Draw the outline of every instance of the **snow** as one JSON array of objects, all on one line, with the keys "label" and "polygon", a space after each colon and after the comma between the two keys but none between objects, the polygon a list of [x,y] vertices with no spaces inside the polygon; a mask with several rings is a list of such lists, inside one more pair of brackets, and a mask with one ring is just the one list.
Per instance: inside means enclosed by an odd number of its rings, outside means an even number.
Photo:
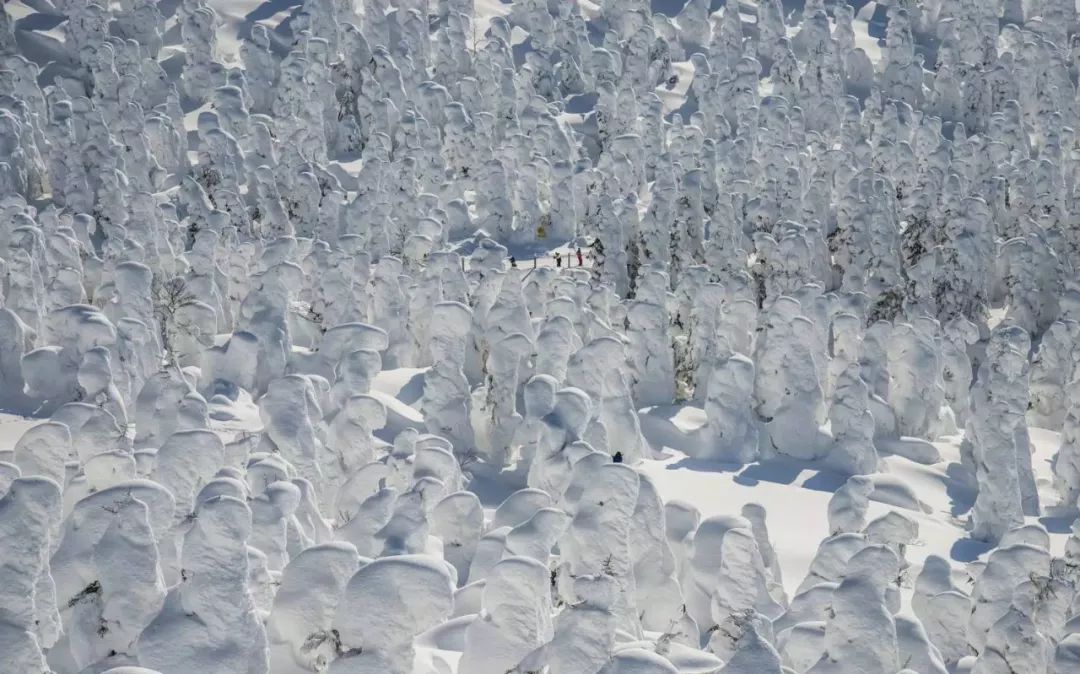
[{"label": "snow", "polygon": [[0,4],[0,581],[0,673],[53,674],[823,674],[1075,674],[1080,651],[1080,483],[1080,285],[1077,76],[1080,12],[1073,1],[831,0],[10,0]]},{"label": "snow", "polygon": [[[767,511],[771,539],[784,573],[784,590],[792,597],[810,568],[818,542],[830,534],[825,514],[831,496],[844,478],[801,462],[778,460],[742,466],[730,466],[692,458],[664,443],[679,440],[690,444],[697,428],[705,421],[702,409],[685,405],[666,409],[661,418],[673,428],[676,438],[653,435],[646,429],[646,437],[663,458],[643,461],[638,469],[652,480],[665,502],[677,499],[698,508],[704,518],[737,512],[746,503],[759,503]],[[962,516],[971,505],[970,493],[948,476],[948,465],[959,458],[958,438],[947,442],[935,443],[945,460],[927,467],[894,455],[883,458],[888,472],[880,477],[899,482],[915,493],[930,512],[901,511],[919,523],[919,540],[906,551],[912,565],[907,577],[917,576],[925,559],[933,554],[960,563],[986,559],[989,547],[970,540]],[[416,408],[409,405],[409,389],[424,372],[414,367],[381,372],[375,383],[381,401],[399,411],[401,418],[419,424],[423,421]],[[1036,478],[1047,498],[1051,495],[1051,460],[1061,442],[1058,432],[1032,428]],[[0,451],[11,449],[22,434],[39,422],[8,414],[0,415]],[[882,500],[890,500],[886,493],[872,495],[868,519],[894,511]],[[1067,536],[1054,532],[1054,519],[1043,519],[1050,529],[1051,552],[1061,555]],[[655,407],[643,416],[647,419],[657,418]],[[905,601],[909,601],[913,587],[904,587]],[[487,503],[490,514],[499,503]],[[230,436],[233,430],[225,429],[221,435]],[[1028,518],[1029,523],[1038,523],[1040,518]],[[247,427],[246,431],[259,431],[258,427]],[[445,657],[440,652],[429,657]]]}]

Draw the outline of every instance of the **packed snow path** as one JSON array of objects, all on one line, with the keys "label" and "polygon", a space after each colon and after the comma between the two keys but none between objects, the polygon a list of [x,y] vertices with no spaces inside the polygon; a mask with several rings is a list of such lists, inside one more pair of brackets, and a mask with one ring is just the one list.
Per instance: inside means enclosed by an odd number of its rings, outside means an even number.
[{"label": "packed snow path", "polygon": [[1080,671],[1080,220],[1080,20],[1073,0],[712,1],[578,0],[7,0],[0,12],[0,674],[306,674],[1075,674]]}]

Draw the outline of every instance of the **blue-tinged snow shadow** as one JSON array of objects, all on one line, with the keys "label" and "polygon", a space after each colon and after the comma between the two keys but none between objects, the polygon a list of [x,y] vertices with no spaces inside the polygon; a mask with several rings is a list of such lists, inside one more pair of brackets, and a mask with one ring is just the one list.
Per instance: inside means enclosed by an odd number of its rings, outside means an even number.
[{"label": "blue-tinged snow shadow", "polygon": [[54,4],[48,0],[23,0],[24,5],[38,13],[47,14],[52,14],[61,15],[62,13]]},{"label": "blue-tinged snow shadow", "polygon": [[888,21],[887,16],[887,8],[881,3],[877,3],[872,14],[868,20],[868,35],[883,41],[885,39]]},{"label": "blue-tinged snow shadow", "polygon": [[[863,7],[876,0],[848,0],[848,4],[852,6],[856,15],[861,11]],[[839,2],[836,4],[840,4]]]},{"label": "blue-tinged snow shadow", "polygon": [[270,33],[271,41],[271,48],[278,57],[284,57],[291,49],[292,35],[291,22],[296,13],[302,6],[302,0],[269,0],[247,14],[237,28],[237,37],[241,40],[250,40],[252,27],[258,22],[267,20],[284,11],[291,10],[290,15],[282,20]]},{"label": "blue-tinged snow shadow", "polygon": [[59,14],[35,13],[26,16],[17,20],[14,26],[16,30],[33,31],[46,31],[51,29],[66,21],[66,17]]},{"label": "blue-tinged snow shadow", "polygon": [[421,401],[423,393],[425,378],[425,372],[422,371],[417,373],[410,378],[398,392],[397,397],[399,400],[407,405],[414,406]]},{"label": "blue-tinged snow shadow", "polygon": [[955,517],[959,517],[969,512],[974,502],[974,492],[967,486],[966,471],[959,463],[950,463],[946,470],[946,474],[949,479],[945,483],[946,494],[952,504],[950,514]]},{"label": "blue-tinged snow shadow", "polygon": [[249,26],[259,21],[267,19],[285,10],[302,5],[302,0],[269,0],[247,14],[244,18],[245,24]]},{"label": "blue-tinged snow shadow", "polygon": [[[15,36],[19,54],[40,67],[38,81],[42,84],[52,84],[56,74],[65,74],[77,67],[63,43],[43,33],[33,31],[15,30]],[[50,70],[49,79],[45,79],[46,70]]]},{"label": "blue-tinged snow shadow", "polygon": [[996,547],[985,541],[976,540],[969,537],[956,540],[951,547],[950,552],[950,557],[955,561],[965,563],[975,561],[981,555]]},{"label": "blue-tinged snow shadow", "polygon": [[827,470],[821,470],[801,484],[803,488],[830,493],[834,493],[844,485],[847,481],[847,477]]},{"label": "blue-tinged snow shadow", "polygon": [[1050,534],[1070,534],[1072,531],[1072,524],[1077,518],[1077,514],[1075,509],[1062,509],[1061,513],[1054,511],[1047,515],[1039,518],[1038,521]]},{"label": "blue-tinged snow shadow", "polygon": [[750,464],[734,477],[734,483],[746,486],[756,486],[762,482],[769,482],[788,485],[794,484],[796,480],[803,472],[803,468],[786,462],[763,462],[765,463]]},{"label": "blue-tinged snow shadow", "polygon": [[178,79],[181,75],[185,61],[185,54],[181,52],[174,52],[168,57],[160,61],[159,64],[167,75],[173,80]]},{"label": "blue-tinged snow shadow", "polygon": [[167,28],[165,32],[162,36],[162,45],[169,46],[181,45],[183,41],[181,23],[177,21]]},{"label": "blue-tinged snow shadow", "polygon": [[[801,488],[828,493],[833,493],[845,483],[846,477],[827,470],[822,470],[819,465],[811,462],[788,459],[767,460],[750,464],[742,464],[689,457],[686,457],[667,466],[667,470],[688,470],[704,473],[721,473],[734,474],[732,479],[736,484],[752,487],[764,482],[782,485],[793,485]],[[801,476],[810,473],[809,477],[800,481]]]},{"label": "blue-tinged snow shadow", "polygon": [[522,486],[514,484],[503,475],[500,470],[481,462],[476,462],[468,467],[467,472],[470,479],[467,489],[476,495],[484,507],[492,508],[497,507]]},{"label": "blue-tinged snow shadow", "polygon": [[598,94],[594,92],[590,92],[569,97],[566,102],[564,112],[571,114],[586,114],[593,111],[598,100]]},{"label": "blue-tinged snow shadow", "polygon": [[687,4],[688,0],[652,0],[650,5],[651,11],[655,14],[659,13],[672,18],[679,14]]},{"label": "blue-tinged snow shadow", "polygon": [[[755,486],[763,482],[778,484],[793,485],[806,489],[828,493],[833,493],[845,483],[846,477],[823,469],[818,463],[793,459],[773,459],[747,465],[734,479],[736,483],[745,486]],[[812,474],[800,482],[800,477],[808,472]]]},{"label": "blue-tinged snow shadow", "polygon": [[175,13],[181,2],[181,0],[160,0],[157,6],[159,11],[165,19],[171,18]]},{"label": "blue-tinged snow shadow", "polygon": [[736,474],[748,467],[743,464],[718,461],[688,457],[685,457],[680,460],[667,466],[666,470],[689,470],[695,472],[720,473],[725,473]]},{"label": "blue-tinged snow shadow", "polygon": [[524,40],[511,46],[512,55],[514,60],[515,68],[521,68],[525,63],[527,54],[531,52],[535,51],[532,41],[532,36],[528,35]]}]

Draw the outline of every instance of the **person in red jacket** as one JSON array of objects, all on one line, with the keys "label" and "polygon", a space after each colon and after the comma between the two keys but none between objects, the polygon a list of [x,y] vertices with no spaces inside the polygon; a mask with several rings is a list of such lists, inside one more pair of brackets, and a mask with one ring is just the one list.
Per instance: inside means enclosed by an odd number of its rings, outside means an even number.
[{"label": "person in red jacket", "polygon": [[576,255],[579,267],[583,266],[583,252],[579,246],[576,250]]}]

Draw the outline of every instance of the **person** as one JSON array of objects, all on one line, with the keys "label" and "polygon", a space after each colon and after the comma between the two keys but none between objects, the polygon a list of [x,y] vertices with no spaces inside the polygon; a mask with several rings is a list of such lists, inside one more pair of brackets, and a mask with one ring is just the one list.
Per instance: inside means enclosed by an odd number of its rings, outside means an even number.
[{"label": "person", "polygon": [[509,259],[510,264],[511,268],[517,268],[516,258],[512,255]]},{"label": "person", "polygon": [[583,252],[579,246],[576,250],[576,255],[579,267],[583,266]]},{"label": "person", "polygon": [[562,258],[560,253],[556,251],[554,255],[555,263],[556,261],[556,266],[557,268],[561,268],[562,264]]}]

